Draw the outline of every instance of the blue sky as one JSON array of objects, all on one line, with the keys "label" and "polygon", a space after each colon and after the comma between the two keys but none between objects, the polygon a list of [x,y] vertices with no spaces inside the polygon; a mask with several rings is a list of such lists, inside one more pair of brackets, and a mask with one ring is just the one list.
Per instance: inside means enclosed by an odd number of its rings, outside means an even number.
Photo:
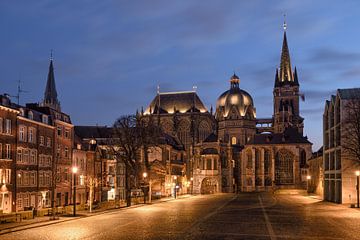
[{"label": "blue sky", "polygon": [[325,101],[338,88],[359,87],[360,67],[359,1],[261,1],[257,0],[247,1],[195,1],[191,0],[173,1],[157,0],[145,1],[65,1],[5,1],[0,2],[0,92],[16,95],[17,81],[21,79],[23,88],[29,92],[22,94],[21,103],[42,101],[48,68],[50,49],[54,49],[54,60],[56,84],[63,111],[69,113],[75,125],[111,125],[119,115],[131,113],[148,105],[156,93],[156,86],[160,85],[160,91],[191,90],[193,85],[197,86],[198,93],[207,107],[215,106],[217,97],[230,86],[228,80],[234,70],[241,79],[240,87],[250,93],[254,100],[258,117],[272,117],[272,92],[275,70],[279,66],[283,33],[282,26],[284,12],[288,23],[287,34],[293,68],[297,66],[301,89],[307,100],[301,103],[301,113],[305,120],[305,133],[314,144],[313,151],[322,145],[322,115]]}]

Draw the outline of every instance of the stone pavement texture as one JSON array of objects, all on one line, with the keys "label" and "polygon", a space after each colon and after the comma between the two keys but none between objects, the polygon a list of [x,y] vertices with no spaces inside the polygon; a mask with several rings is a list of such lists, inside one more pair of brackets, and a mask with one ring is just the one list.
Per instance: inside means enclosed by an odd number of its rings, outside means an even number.
[{"label": "stone pavement texture", "polygon": [[0,239],[12,240],[17,239],[84,239],[88,240],[131,239],[261,239],[359,239],[360,233],[360,210],[352,209],[347,206],[324,202],[300,192],[288,194],[279,191],[274,194],[264,193],[254,193],[201,195],[153,204],[137,207],[111,211],[100,214],[27,229],[15,231],[0,235]]}]

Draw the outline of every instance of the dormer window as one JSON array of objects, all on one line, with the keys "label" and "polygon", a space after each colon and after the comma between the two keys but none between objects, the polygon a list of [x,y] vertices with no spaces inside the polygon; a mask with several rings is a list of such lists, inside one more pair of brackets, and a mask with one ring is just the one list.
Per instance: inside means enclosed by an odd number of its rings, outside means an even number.
[{"label": "dormer window", "polygon": [[44,124],[48,124],[48,116],[46,115],[42,115],[42,121]]},{"label": "dormer window", "polygon": [[33,115],[32,111],[29,111],[28,114],[28,118],[31,120],[33,120]]},{"label": "dormer window", "polygon": [[19,109],[20,113],[20,116],[24,116],[25,114],[24,113],[24,109],[22,108]]}]

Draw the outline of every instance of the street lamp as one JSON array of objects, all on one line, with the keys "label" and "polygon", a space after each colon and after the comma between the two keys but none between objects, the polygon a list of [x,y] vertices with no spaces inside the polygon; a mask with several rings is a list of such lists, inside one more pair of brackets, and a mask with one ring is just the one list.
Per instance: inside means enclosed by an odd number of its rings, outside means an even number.
[{"label": "street lamp", "polygon": [[73,215],[75,218],[76,214],[76,174],[78,170],[79,169],[75,166],[72,167],[73,177]]},{"label": "street lamp", "polygon": [[357,193],[357,208],[359,208],[359,182],[360,172],[358,169],[355,173],[357,177],[357,183],[356,187]]},{"label": "street lamp", "polygon": [[177,182],[176,179],[177,181],[177,176],[174,176],[174,197],[176,200],[177,196]]},{"label": "street lamp", "polygon": [[306,179],[307,177],[307,191],[309,194],[309,181],[311,180],[311,176],[309,175],[307,175]]},{"label": "street lamp", "polygon": [[143,188],[144,200],[144,204],[146,204],[146,199],[145,188],[146,190],[145,180],[148,175],[147,172],[143,172],[143,179],[144,183]]}]

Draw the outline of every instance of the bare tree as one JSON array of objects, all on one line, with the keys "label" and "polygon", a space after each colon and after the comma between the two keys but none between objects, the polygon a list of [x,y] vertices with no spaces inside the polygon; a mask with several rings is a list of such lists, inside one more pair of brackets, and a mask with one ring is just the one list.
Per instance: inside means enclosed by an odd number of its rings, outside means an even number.
[{"label": "bare tree", "polygon": [[342,127],[342,146],[347,153],[356,161],[360,163],[360,99],[353,99],[346,102],[344,108],[344,119]]},{"label": "bare tree", "polygon": [[[113,135],[109,144],[113,149],[114,153],[118,160],[122,161],[125,165],[125,180],[126,198],[127,206],[131,206],[131,189],[139,187],[139,180],[141,177],[141,171],[144,167],[148,170],[149,166],[147,154],[147,149],[151,146],[156,145],[160,135],[160,129],[154,122],[151,116],[149,117],[138,115],[127,115],[121,117],[116,120],[113,126]],[[142,149],[144,153],[144,162],[141,161],[140,153]]]}]

